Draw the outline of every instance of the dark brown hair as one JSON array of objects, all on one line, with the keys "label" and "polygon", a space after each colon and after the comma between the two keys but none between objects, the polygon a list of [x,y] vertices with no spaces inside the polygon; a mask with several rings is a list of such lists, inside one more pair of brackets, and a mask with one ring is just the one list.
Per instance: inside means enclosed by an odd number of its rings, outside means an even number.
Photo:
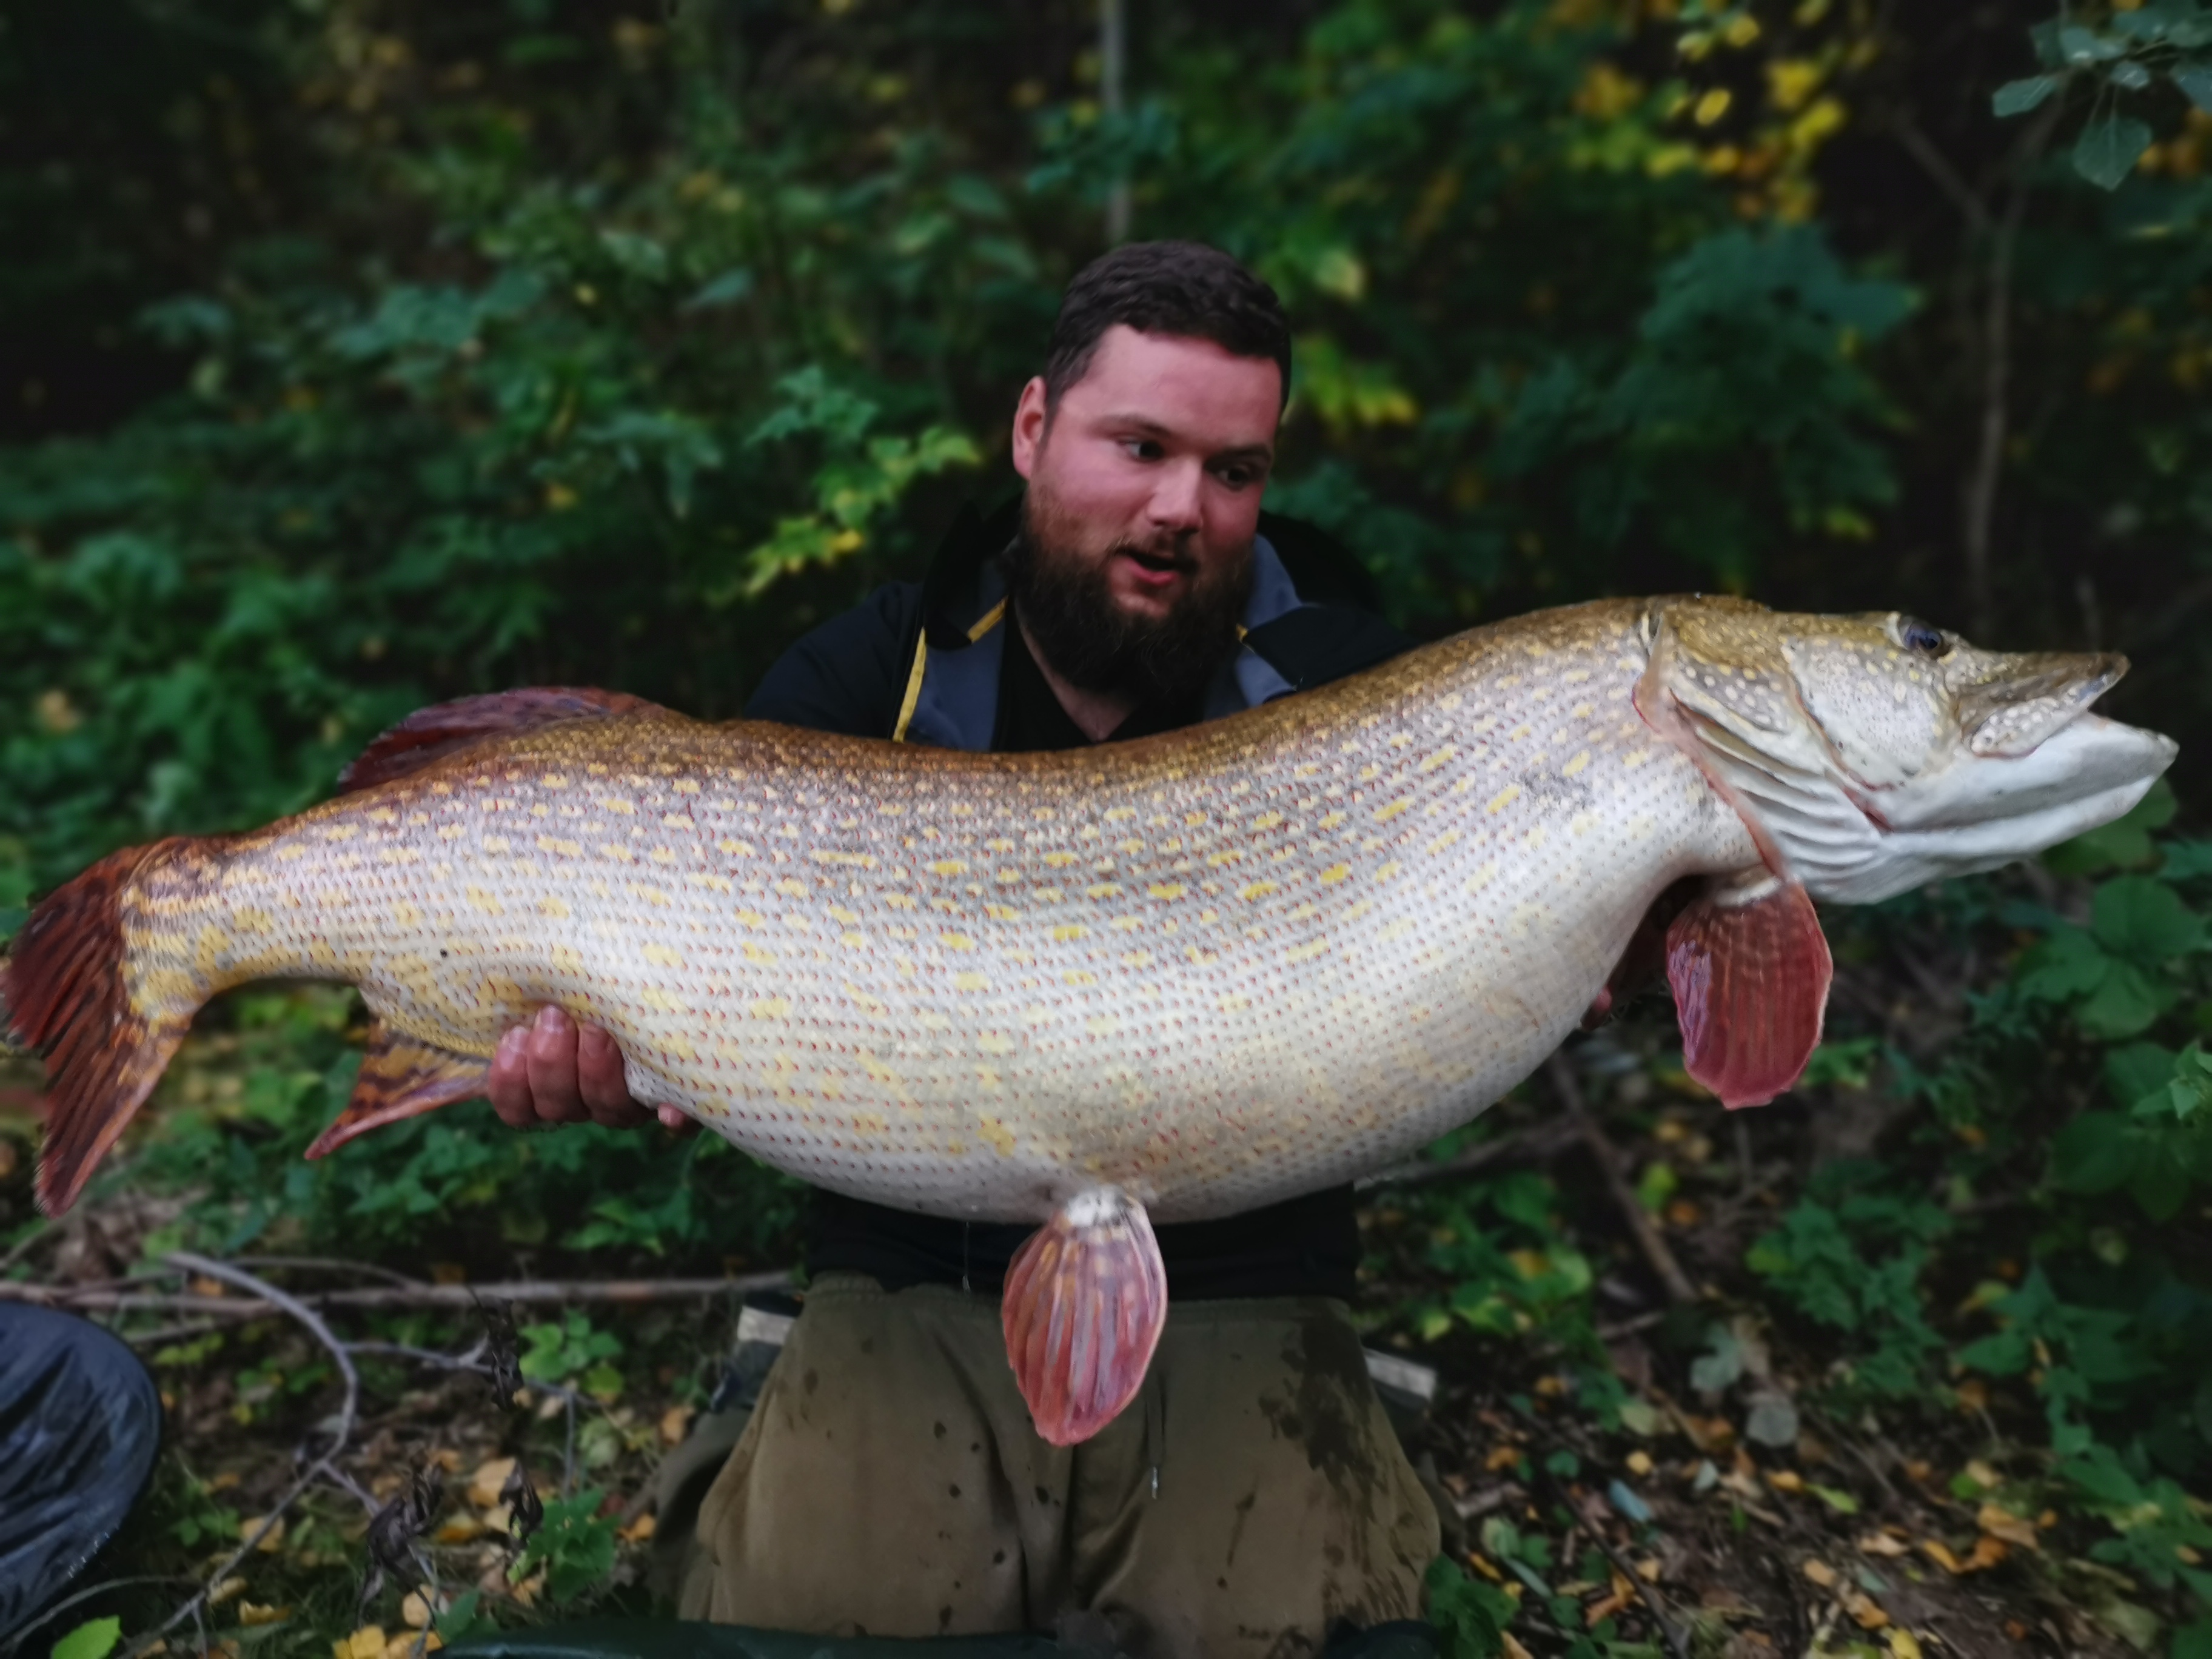
[{"label": "dark brown hair", "polygon": [[1044,371],[1048,410],[1086,372],[1103,334],[1117,323],[1149,334],[1206,339],[1238,356],[1273,361],[1279,368],[1282,398],[1287,401],[1291,365],[1291,332],[1274,290],[1227,253],[1189,240],[1125,244],[1095,260],[1079,273],[1066,290],[1053,331]]}]

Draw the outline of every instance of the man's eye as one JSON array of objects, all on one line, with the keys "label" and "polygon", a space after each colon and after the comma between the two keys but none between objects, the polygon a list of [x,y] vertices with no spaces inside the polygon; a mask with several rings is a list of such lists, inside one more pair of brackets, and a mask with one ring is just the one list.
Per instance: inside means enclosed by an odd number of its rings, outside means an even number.
[{"label": "man's eye", "polygon": [[1262,475],[1261,468],[1248,464],[1236,464],[1216,469],[1217,475],[1228,487],[1242,489],[1261,481]]},{"label": "man's eye", "polygon": [[1158,459],[1164,453],[1157,442],[1148,439],[1130,439],[1122,441],[1122,447],[1133,459],[1150,461]]}]

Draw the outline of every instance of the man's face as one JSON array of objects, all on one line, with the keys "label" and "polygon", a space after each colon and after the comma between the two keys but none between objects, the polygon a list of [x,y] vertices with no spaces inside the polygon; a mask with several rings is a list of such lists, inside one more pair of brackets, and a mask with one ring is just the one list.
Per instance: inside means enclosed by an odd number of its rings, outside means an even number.
[{"label": "man's face", "polygon": [[1279,373],[1273,361],[1241,357],[1201,338],[1149,335],[1117,325],[1102,336],[1086,374],[1065,390],[1048,421],[1042,379],[1025,386],[1013,429],[1013,463],[1029,483],[1017,585],[1018,607],[1055,669],[1085,689],[1104,690],[1118,680],[1140,697],[1182,689],[1173,680],[1213,666],[1173,660],[1194,650],[1218,659],[1221,635],[1231,637],[1249,580],[1250,555],[1280,406]]}]

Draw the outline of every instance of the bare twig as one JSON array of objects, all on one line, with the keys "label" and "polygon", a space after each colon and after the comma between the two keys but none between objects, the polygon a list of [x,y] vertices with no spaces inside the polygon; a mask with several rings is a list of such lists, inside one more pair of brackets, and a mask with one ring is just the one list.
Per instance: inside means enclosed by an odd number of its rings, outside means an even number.
[{"label": "bare twig", "polygon": [[1510,1161],[1543,1162],[1559,1155],[1577,1142],[1575,1127],[1555,1119],[1477,1144],[1446,1159],[1431,1162],[1413,1161],[1391,1166],[1358,1180],[1355,1189],[1363,1192],[1386,1186],[1417,1186],[1462,1177],[1498,1163]]},{"label": "bare twig", "polygon": [[303,1493],[326,1474],[335,1472],[336,1459],[349,1443],[357,1415],[360,1381],[351,1357],[315,1311],[296,1298],[240,1268],[189,1252],[173,1252],[167,1261],[180,1269],[234,1285],[295,1320],[330,1353],[343,1381],[344,1393],[337,1425],[325,1450],[307,1466],[267,1513],[193,1595],[158,1626],[142,1634],[126,1651],[125,1659],[136,1659],[168,1631],[188,1618],[199,1620],[211,1594],[261,1543]]},{"label": "bare twig", "polygon": [[[472,1307],[479,1296],[525,1304],[593,1303],[637,1304],[691,1299],[783,1286],[790,1281],[787,1269],[714,1279],[566,1281],[512,1281],[470,1285],[418,1285],[299,1293],[285,1299],[300,1306],[319,1308]],[[166,1294],[125,1291],[107,1288],[0,1283],[0,1301],[18,1301],[91,1312],[149,1311],[247,1318],[269,1316],[286,1310],[270,1300],[188,1293]]]},{"label": "bare twig", "polygon": [[1601,1175],[1644,1255],[1672,1301],[1683,1304],[1697,1302],[1698,1295],[1623,1173],[1621,1157],[1588,1109],[1572,1070],[1563,1051],[1553,1053],[1546,1067],[1567,1115],[1598,1164]]},{"label": "bare twig", "polygon": [[135,1575],[102,1581],[87,1587],[40,1610],[28,1623],[9,1632],[8,1652],[34,1652],[25,1643],[30,1632],[52,1621],[64,1612],[114,1590],[145,1585],[176,1585],[195,1583],[199,1581],[189,1577],[173,1575]]},{"label": "bare twig", "polygon": [[428,1282],[374,1264],[316,1257],[243,1255],[232,1258],[235,1265],[252,1269],[270,1267],[356,1275],[378,1279],[392,1285],[413,1288],[423,1287]]}]

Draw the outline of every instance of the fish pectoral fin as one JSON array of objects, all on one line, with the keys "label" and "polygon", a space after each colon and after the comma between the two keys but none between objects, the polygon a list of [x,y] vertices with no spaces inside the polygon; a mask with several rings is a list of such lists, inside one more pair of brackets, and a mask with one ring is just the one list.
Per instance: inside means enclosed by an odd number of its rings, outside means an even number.
[{"label": "fish pectoral fin", "polygon": [[638,696],[591,688],[536,687],[471,696],[419,709],[380,735],[339,775],[338,791],[348,793],[374,787],[409,775],[483,739],[562,721],[667,711]]},{"label": "fish pectoral fin", "polygon": [[1802,884],[1760,872],[1715,883],[1682,910],[1668,928],[1666,957],[1689,1075],[1731,1109],[1765,1103],[1793,1085],[1820,1041],[1832,972],[1832,958],[1812,902]]},{"label": "fish pectoral fin", "polygon": [[1099,1187],[1077,1194],[1020,1247],[1006,1274],[1001,1320],[1011,1365],[1039,1435],[1053,1445],[1071,1445],[1090,1438],[1126,1407],[1140,1387],[1165,1322],[1167,1295],[1164,1264],[1143,1206],[1115,1188]]},{"label": "fish pectoral fin", "polygon": [[368,1046],[347,1106],[307,1150],[307,1159],[320,1158],[366,1132],[485,1093],[490,1069],[489,1061],[447,1051],[392,1032],[380,1021],[373,1026]]}]

